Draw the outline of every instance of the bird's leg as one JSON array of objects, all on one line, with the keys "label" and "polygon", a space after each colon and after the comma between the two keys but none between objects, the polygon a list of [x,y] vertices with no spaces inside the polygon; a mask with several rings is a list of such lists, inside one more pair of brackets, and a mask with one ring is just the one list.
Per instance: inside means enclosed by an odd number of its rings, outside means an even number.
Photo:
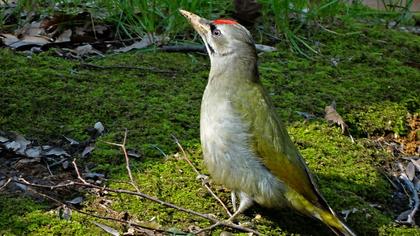
[{"label": "bird's leg", "polygon": [[235,212],[237,211],[236,198],[236,193],[237,192],[233,191],[231,193],[231,199],[233,207],[233,211]]},{"label": "bird's leg", "polygon": [[239,207],[235,212],[228,220],[228,221],[232,221],[237,215],[242,213],[246,210],[253,205],[253,199],[245,193],[243,192],[241,192],[239,193],[240,201]]}]

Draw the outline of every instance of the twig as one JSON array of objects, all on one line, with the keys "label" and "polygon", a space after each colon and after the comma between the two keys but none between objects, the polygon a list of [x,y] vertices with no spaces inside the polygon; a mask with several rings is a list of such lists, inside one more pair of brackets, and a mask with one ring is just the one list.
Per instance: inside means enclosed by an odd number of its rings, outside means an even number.
[{"label": "twig", "polygon": [[215,223],[212,225],[206,228],[199,230],[196,232],[193,233],[197,235],[198,235],[203,232],[207,231],[211,231],[212,230],[221,224],[218,222],[216,223]]},{"label": "twig", "polygon": [[97,40],[98,39],[96,34],[95,25],[94,21],[93,16],[94,15],[90,14],[89,13],[92,27],[91,31],[92,29],[94,36],[95,40]]},{"label": "twig", "polygon": [[159,151],[165,158],[166,159],[168,159],[168,157],[166,153],[160,148],[156,145],[152,144],[151,146]]},{"label": "twig", "polygon": [[[30,188],[28,188],[28,190],[33,192],[62,206],[66,206],[82,214],[90,216],[96,218],[114,221],[140,228],[161,232],[164,232],[171,233],[170,231],[166,231],[166,230],[152,228],[148,226],[145,226],[124,220],[119,219],[105,216],[102,216],[83,211],[76,208],[70,204],[61,201],[51,196],[39,192],[34,189]],[[37,186],[33,184],[22,178],[19,179],[23,182],[17,181],[16,182],[29,186],[37,187],[41,187],[42,186]]]},{"label": "twig", "polygon": [[[202,178],[199,179],[201,180],[203,185],[205,186],[208,191],[221,205],[225,210],[229,216],[230,217],[232,216],[231,212],[229,210],[220,198],[212,191],[208,182],[207,182]],[[180,144],[178,139],[173,135],[172,135],[178,147],[181,151],[183,153],[183,157],[186,162],[190,165],[197,175],[198,176],[202,176],[202,175],[196,168],[192,163],[187,156],[187,155],[181,144]]]},{"label": "twig", "polygon": [[193,215],[206,219],[214,223],[219,223],[219,225],[246,232],[250,232],[256,235],[260,235],[258,232],[252,229],[242,226],[228,222],[220,221],[213,217],[206,214],[200,213],[192,210],[177,206],[171,203],[163,201],[159,199],[143,193],[141,192],[136,192],[120,189],[114,189],[103,187],[88,183],[74,182],[72,181],[66,184],[53,185],[53,186],[48,185],[36,184],[22,181],[21,177],[20,180],[13,180],[11,181],[29,186],[36,187],[52,189],[57,188],[72,186],[80,186],[97,189],[110,192],[138,196],[160,204],[164,206],[172,208]]},{"label": "twig", "polygon": [[51,168],[55,166],[59,165],[68,160],[66,159],[62,159],[59,161],[55,162],[48,166]]},{"label": "twig", "polygon": [[88,184],[81,176],[76,163],[76,158],[74,158],[72,162],[72,163],[77,174],[78,179],[84,183],[84,184]]},{"label": "twig", "polygon": [[108,142],[104,142],[111,145],[117,146],[121,148],[124,154],[126,163],[126,167],[130,180],[130,184],[135,188],[137,192],[141,192],[140,191],[138,187],[133,178],[130,166],[128,154],[125,146],[126,144],[128,130],[126,128],[125,130],[123,142],[122,144]]},{"label": "twig", "polygon": [[168,45],[166,46],[162,46],[158,48],[157,49],[156,47],[157,51],[170,52],[192,52],[207,53],[206,49],[204,45]]},{"label": "twig", "polygon": [[87,68],[102,69],[119,69],[138,70],[147,71],[155,73],[162,73],[171,74],[176,73],[176,71],[166,70],[164,70],[152,67],[131,66],[119,65],[115,65],[105,66],[97,65],[89,63],[80,63],[79,66]]},{"label": "twig", "polygon": [[48,170],[50,175],[53,176],[54,176],[47,161],[44,159],[43,159],[46,165],[47,169]]},{"label": "twig", "polygon": [[359,34],[362,32],[360,31],[351,32],[345,33],[339,33],[335,31],[329,29],[322,25],[323,24],[317,23],[318,26],[325,31],[329,33],[341,36],[346,36],[355,34]]},{"label": "twig", "polygon": [[[89,187],[106,190],[106,191],[110,192],[126,194],[139,196],[146,199],[153,201],[165,206],[197,216],[201,217],[213,222],[214,223],[219,223],[220,226],[224,226],[243,231],[247,232],[251,232],[257,235],[261,235],[258,232],[252,229],[235,224],[228,222],[220,221],[217,219],[206,214],[200,213],[186,208],[180,207],[168,202],[163,201],[159,199],[148,195],[141,192],[136,192],[125,190],[120,189],[116,190],[115,189],[105,188],[98,186],[90,184],[91,185],[87,187]],[[76,185],[87,186],[83,184],[75,182]]]},{"label": "twig", "polygon": [[8,178],[8,179],[5,184],[4,184],[0,187],[0,191],[1,191],[11,182],[12,178]]}]

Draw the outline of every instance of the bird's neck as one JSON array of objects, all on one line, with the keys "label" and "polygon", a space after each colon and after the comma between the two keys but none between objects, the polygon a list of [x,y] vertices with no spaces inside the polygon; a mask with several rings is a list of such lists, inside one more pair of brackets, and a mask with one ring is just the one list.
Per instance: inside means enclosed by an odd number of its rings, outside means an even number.
[{"label": "bird's neck", "polygon": [[228,86],[229,85],[240,85],[240,83],[251,82],[256,82],[259,80],[259,76],[257,62],[257,56],[251,53],[247,55],[233,54],[225,56],[219,57],[215,56],[211,58],[211,67],[209,77],[209,84],[214,83]]}]

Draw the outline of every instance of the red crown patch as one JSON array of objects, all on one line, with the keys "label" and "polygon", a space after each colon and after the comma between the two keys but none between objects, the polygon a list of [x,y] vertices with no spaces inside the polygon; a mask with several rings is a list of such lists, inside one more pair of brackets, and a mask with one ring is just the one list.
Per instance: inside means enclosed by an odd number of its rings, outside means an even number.
[{"label": "red crown patch", "polygon": [[226,19],[216,19],[218,20],[214,20],[211,22],[217,25],[224,24],[238,24],[238,22],[234,20]]}]

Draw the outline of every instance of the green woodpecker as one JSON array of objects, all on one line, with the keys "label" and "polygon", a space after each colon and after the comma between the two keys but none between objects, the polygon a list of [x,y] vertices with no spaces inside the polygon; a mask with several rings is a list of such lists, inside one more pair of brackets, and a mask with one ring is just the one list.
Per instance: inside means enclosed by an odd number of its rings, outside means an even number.
[{"label": "green woodpecker", "polygon": [[255,202],[267,208],[279,208],[285,206],[289,206],[304,214],[318,219],[323,222],[338,235],[355,235],[335,214],[321,195],[301,155],[292,142],[285,127],[277,116],[273,106],[259,79],[256,49],[251,35],[246,28],[232,20],[216,20],[210,21],[187,11],[179,10],[186,17],[204,41],[211,63],[211,67],[208,82],[202,100],[200,126],[200,135],[205,164],[214,181],[224,185],[232,190],[232,198],[234,209],[236,196],[240,197],[240,203],[230,220],[247,209]]}]

